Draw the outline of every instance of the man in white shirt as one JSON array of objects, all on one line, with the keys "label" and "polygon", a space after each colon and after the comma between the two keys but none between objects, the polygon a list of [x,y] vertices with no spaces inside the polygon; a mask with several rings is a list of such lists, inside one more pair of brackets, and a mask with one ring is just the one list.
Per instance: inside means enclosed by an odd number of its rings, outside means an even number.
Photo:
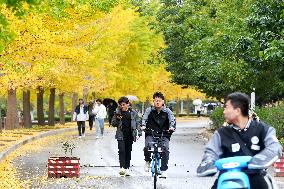
[{"label": "man in white shirt", "polygon": [[106,109],[106,107],[102,104],[102,100],[97,98],[96,103],[94,110],[95,118],[96,132],[96,136],[97,140],[101,135],[103,138],[104,130],[104,119],[105,119],[107,114]]},{"label": "man in white shirt", "polygon": [[77,121],[78,130],[79,134],[79,138],[83,137],[81,136],[85,137],[85,122],[87,119],[88,112],[88,108],[84,103],[83,99],[79,99],[79,105],[76,106],[73,116],[73,121]]},{"label": "man in white shirt", "polygon": [[201,99],[197,98],[193,101],[193,105],[195,106],[195,112],[199,118],[201,115],[201,107],[202,103]]}]

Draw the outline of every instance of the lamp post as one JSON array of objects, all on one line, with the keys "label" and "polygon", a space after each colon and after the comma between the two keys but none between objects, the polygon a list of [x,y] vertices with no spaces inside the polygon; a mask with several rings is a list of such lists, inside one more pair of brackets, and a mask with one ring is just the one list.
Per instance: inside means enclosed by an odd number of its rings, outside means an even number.
[{"label": "lamp post", "polygon": [[250,106],[251,110],[252,111],[254,112],[255,110],[255,88],[253,88],[253,92],[251,94],[251,108]]}]

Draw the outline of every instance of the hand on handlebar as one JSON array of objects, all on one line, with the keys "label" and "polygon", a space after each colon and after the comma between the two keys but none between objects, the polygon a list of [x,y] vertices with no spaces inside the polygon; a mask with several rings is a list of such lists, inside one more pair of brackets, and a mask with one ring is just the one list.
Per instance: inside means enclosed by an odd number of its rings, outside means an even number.
[{"label": "hand on handlebar", "polygon": [[[149,128],[146,128],[146,126],[141,126],[141,130],[144,131],[149,130],[147,131],[158,132],[154,130]],[[172,127],[167,130],[163,130],[162,132],[164,132],[171,133],[175,131],[175,128]]]}]

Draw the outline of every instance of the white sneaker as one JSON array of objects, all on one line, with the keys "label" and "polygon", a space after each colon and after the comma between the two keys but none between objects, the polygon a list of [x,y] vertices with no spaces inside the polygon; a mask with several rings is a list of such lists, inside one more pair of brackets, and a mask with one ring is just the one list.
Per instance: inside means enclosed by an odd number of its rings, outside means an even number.
[{"label": "white sneaker", "polygon": [[128,169],[126,169],[125,172],[125,176],[131,176],[130,170]]},{"label": "white sneaker", "polygon": [[79,136],[78,135],[78,139],[81,139],[83,137]]},{"label": "white sneaker", "polygon": [[84,137],[85,137],[85,133],[81,136]]},{"label": "white sneaker", "polygon": [[152,162],[145,161],[144,170],[145,172],[149,172],[150,170],[150,163]]},{"label": "white sneaker", "polygon": [[125,169],[124,168],[120,168],[119,174],[122,176],[125,175]]},{"label": "white sneaker", "polygon": [[159,178],[167,178],[167,174],[166,171],[161,171],[161,175],[160,173]]},{"label": "white sneaker", "polygon": [[99,139],[101,137],[97,136],[96,135],[96,139]]}]

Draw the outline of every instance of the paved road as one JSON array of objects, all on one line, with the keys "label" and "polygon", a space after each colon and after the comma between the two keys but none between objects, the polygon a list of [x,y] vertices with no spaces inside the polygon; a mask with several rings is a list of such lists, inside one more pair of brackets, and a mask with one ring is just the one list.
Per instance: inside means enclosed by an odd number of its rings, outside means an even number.
[{"label": "paved road", "polygon": [[[101,139],[95,139],[95,131],[88,131],[84,139],[78,140],[76,132],[68,133],[55,141],[49,141],[44,148],[35,153],[29,152],[14,160],[15,164],[19,173],[19,177],[30,182],[33,188],[82,188],[125,189],[147,189],[153,188],[153,180],[149,173],[145,173],[143,169],[144,165],[143,156],[144,137],[140,138],[138,142],[134,143],[133,148],[131,166],[132,176],[128,177],[120,177],[118,173],[119,168],[117,148],[117,142],[114,138],[115,129],[111,128],[106,130],[105,138]],[[177,123],[177,130],[172,137],[170,144],[170,157],[168,175],[168,179],[158,179],[158,188],[165,189],[208,189],[212,185],[214,178],[199,178],[195,176],[195,171],[197,166],[200,162],[204,146],[204,141],[199,133],[208,123],[208,119],[200,119],[198,120],[182,121]],[[81,158],[81,175],[79,179],[47,179],[47,171],[46,164],[49,156],[58,155],[62,155],[62,151],[60,142],[67,140],[71,141],[77,145],[74,151],[74,155]]]}]

